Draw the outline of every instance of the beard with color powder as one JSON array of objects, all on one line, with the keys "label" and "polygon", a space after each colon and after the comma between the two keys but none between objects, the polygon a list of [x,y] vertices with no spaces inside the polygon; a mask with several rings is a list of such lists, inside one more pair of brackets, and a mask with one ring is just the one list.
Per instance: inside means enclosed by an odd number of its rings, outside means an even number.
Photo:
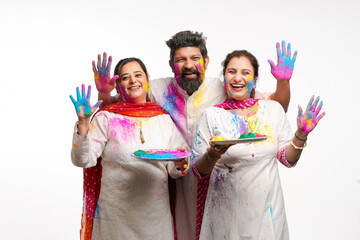
[{"label": "beard with color powder", "polygon": [[[191,69],[184,69],[180,77],[181,79],[179,83],[180,87],[186,91],[189,95],[191,95],[196,91],[198,90],[203,81],[198,70],[195,68]],[[196,74],[198,76],[195,78],[186,78],[185,75],[190,75],[192,74]]]}]

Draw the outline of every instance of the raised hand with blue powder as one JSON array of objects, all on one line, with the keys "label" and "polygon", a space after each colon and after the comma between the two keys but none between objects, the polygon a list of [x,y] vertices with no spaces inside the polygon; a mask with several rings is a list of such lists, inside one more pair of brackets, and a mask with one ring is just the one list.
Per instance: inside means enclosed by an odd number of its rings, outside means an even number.
[{"label": "raised hand with blue powder", "polygon": [[295,52],[292,59],[291,56],[291,45],[292,44],[288,43],[286,51],[286,45],[285,41],[282,41],[282,48],[280,51],[280,43],[277,43],[276,45],[278,61],[276,67],[272,60],[268,60],[269,64],[270,62],[272,76],[273,75],[277,80],[290,80],[292,76],[295,62],[297,54],[297,50]]},{"label": "raised hand with blue powder", "polygon": [[89,120],[91,116],[100,105],[103,101],[98,101],[93,107],[90,103],[91,91],[91,87],[89,84],[87,95],[86,93],[84,84],[82,84],[82,88],[81,95],[80,94],[79,87],[76,88],[77,94],[77,101],[74,99],[72,95],[70,95],[70,98],[73,103],[75,107],[78,118],[78,132],[81,136],[86,134],[89,128]]}]

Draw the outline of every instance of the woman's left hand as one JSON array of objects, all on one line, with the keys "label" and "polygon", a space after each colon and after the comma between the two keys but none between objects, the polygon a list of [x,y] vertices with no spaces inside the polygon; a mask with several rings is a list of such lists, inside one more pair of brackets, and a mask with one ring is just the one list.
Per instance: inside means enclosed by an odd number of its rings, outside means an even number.
[{"label": "woman's left hand", "polygon": [[[178,171],[182,171],[180,172],[184,175],[186,174],[185,171],[187,169],[188,165],[188,157],[185,158],[180,161],[175,161],[174,164]],[[188,150],[184,147],[180,147],[176,149],[183,152],[187,151]]]},{"label": "woman's left hand", "polygon": [[298,130],[302,131],[306,135],[310,133],[317,125],[320,120],[325,114],[325,112],[319,115],[320,112],[323,104],[322,100],[319,105],[320,106],[317,106],[319,102],[320,98],[318,96],[314,102],[314,96],[312,96],[304,113],[302,109],[299,104],[298,106],[299,110],[298,113],[297,122]]},{"label": "woman's left hand", "polygon": [[272,60],[267,60],[270,64],[271,68],[271,72],[274,77],[278,80],[289,80],[291,79],[297,54],[297,50],[295,52],[292,59],[291,58],[291,45],[289,42],[286,51],[286,45],[285,41],[282,41],[282,52],[280,49],[280,43],[277,43],[276,45],[278,61],[276,67]]}]

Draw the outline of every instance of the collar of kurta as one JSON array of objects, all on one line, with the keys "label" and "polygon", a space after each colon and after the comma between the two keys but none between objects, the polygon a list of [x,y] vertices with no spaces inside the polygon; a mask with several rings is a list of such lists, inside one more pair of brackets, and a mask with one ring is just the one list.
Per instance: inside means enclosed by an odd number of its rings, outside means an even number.
[{"label": "collar of kurta", "polygon": [[107,111],[133,117],[150,117],[157,116],[163,114],[168,114],[165,110],[154,103],[149,102],[137,104],[119,102],[119,103],[112,104],[104,107],[99,110],[100,111]]},{"label": "collar of kurta", "polygon": [[214,106],[214,107],[223,108],[227,110],[234,109],[243,109],[248,108],[256,104],[257,103],[259,99],[249,98],[245,98],[247,99],[241,100],[227,99],[222,103]]}]

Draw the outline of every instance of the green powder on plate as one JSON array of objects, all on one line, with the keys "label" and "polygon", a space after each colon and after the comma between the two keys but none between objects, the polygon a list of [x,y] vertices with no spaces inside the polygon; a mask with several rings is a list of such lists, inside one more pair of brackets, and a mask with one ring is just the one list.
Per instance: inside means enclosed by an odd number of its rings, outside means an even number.
[{"label": "green powder on plate", "polygon": [[258,138],[257,137],[254,133],[249,132],[251,133],[241,135],[239,138],[240,139],[254,138]]}]

